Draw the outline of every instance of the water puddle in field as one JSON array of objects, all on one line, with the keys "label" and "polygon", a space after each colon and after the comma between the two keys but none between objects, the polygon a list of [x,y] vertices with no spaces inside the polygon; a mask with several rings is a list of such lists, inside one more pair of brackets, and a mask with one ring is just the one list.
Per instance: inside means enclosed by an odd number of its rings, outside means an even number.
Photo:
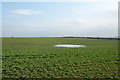
[{"label": "water puddle in field", "polygon": [[87,47],[84,45],[54,45],[54,47]]}]

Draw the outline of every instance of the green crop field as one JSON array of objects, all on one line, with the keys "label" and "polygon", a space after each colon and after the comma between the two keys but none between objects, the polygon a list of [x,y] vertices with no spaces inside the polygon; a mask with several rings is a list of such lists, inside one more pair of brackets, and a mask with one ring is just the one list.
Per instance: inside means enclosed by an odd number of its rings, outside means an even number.
[{"label": "green crop field", "polygon": [[[118,65],[119,61],[118,56],[118,41],[116,40],[110,40],[92,39],[72,38],[3,38],[2,41],[2,72],[2,77],[5,78],[52,78],[119,78],[117,77],[118,73]],[[59,47],[55,47],[53,46],[58,44],[71,44],[80,45],[84,45],[87,47],[71,48]]]}]

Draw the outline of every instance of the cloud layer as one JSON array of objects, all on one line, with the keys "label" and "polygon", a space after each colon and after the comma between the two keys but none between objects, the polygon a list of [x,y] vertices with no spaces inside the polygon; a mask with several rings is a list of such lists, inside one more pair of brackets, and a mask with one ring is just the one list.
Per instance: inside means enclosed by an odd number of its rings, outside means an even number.
[{"label": "cloud layer", "polygon": [[26,15],[39,14],[40,14],[40,11],[35,11],[28,9],[25,10],[23,9],[19,10],[13,10],[12,12],[16,14],[21,14]]}]

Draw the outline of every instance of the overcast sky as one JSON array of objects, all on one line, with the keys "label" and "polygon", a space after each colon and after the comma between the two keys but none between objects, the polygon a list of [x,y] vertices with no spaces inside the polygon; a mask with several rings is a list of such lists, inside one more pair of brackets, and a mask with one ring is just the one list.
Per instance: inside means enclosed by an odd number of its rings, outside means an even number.
[{"label": "overcast sky", "polygon": [[3,26],[2,28],[3,36],[39,36],[43,37],[52,36],[65,36],[69,35],[76,36],[106,36],[110,37],[117,36],[118,34],[118,7],[117,9],[118,3],[116,2],[108,1],[96,2],[93,0],[90,2],[91,1],[81,2],[4,2],[2,8],[3,12],[2,10],[3,17],[2,15]]}]

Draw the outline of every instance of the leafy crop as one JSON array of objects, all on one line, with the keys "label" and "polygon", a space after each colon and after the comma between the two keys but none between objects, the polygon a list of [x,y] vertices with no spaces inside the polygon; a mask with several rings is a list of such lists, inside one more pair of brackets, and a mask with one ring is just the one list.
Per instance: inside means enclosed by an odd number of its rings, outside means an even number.
[{"label": "leafy crop", "polygon": [[[117,40],[109,40],[91,39],[71,38],[3,38],[2,47],[2,65],[3,69],[2,70],[3,78],[40,78],[44,77],[49,78],[117,78],[118,72],[118,62],[119,64],[118,55],[118,48],[117,44],[118,44]],[[87,47],[73,48],[69,48],[55,47],[52,45],[56,45],[59,44],[67,44],[84,45]]]}]

